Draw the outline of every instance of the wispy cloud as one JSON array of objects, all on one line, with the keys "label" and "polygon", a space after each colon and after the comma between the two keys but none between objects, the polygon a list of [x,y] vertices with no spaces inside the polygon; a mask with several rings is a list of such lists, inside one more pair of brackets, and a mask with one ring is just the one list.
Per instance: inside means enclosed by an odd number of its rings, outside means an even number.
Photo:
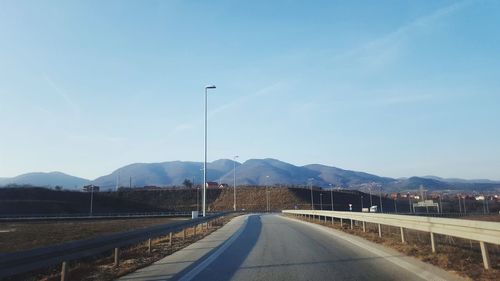
[{"label": "wispy cloud", "polygon": [[103,135],[68,135],[67,138],[72,141],[82,142],[89,143],[87,142],[104,143],[113,143],[115,144],[124,142],[126,139],[122,137],[118,137]]},{"label": "wispy cloud", "polygon": [[400,26],[395,30],[341,54],[333,56],[333,60],[356,60],[366,66],[381,66],[395,59],[399,55],[400,49],[404,42],[408,39],[415,33],[423,29],[430,28],[437,22],[457,12],[474,3],[476,1],[460,1],[445,7],[440,8],[426,15],[420,17],[407,24]]},{"label": "wispy cloud", "polygon": [[[253,99],[264,96],[270,95],[274,93],[280,92],[290,86],[286,81],[279,81],[277,82],[262,88],[256,92],[246,95],[242,96],[227,103],[219,106],[214,109],[210,110],[207,114],[208,118],[213,117],[225,111],[235,107],[240,106],[248,102]],[[169,136],[176,134],[182,131],[189,130],[202,123],[202,121],[198,120],[193,120],[178,124],[168,135]]]},{"label": "wispy cloud", "polygon": [[372,104],[376,106],[389,106],[394,105],[411,104],[424,102],[432,100],[434,96],[430,94],[417,94],[413,95],[405,95],[389,96],[381,97],[373,101]]},{"label": "wispy cloud", "polygon": [[73,101],[73,99],[57,84],[52,80],[50,76],[44,73],[44,75],[43,73],[44,78],[48,84],[61,99],[63,99],[75,117],[79,117],[81,112],[79,105]]},{"label": "wispy cloud", "polygon": [[261,89],[256,92],[240,97],[232,101],[222,105],[208,112],[208,116],[211,117],[216,115],[228,109],[244,104],[253,99],[264,96],[272,94],[282,90],[289,85],[283,81],[278,82],[274,83],[265,87]]}]

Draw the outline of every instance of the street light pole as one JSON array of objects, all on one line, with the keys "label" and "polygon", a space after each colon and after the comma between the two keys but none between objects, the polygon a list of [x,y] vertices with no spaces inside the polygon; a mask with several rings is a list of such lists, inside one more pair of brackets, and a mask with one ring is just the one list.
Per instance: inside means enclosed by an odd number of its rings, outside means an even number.
[{"label": "street light pole", "polygon": [[202,201],[203,217],[207,216],[206,215],[206,196],[207,174],[207,95],[208,89],[214,89],[217,87],[214,85],[208,85],[206,86],[205,87],[205,97],[204,118],[204,167],[203,172],[204,176],[203,187]]},{"label": "street light pole", "polygon": [[320,195],[320,209],[323,210],[322,203],[322,198],[323,194],[321,192]]},{"label": "street light pole", "polygon": [[382,198],[382,188],[380,185],[379,190],[380,188],[379,197],[380,205],[381,209],[380,207],[380,212],[383,213]]},{"label": "street light pole", "polygon": [[490,213],[488,200],[488,196],[485,196],[486,208],[488,215]]},{"label": "street light pole", "polygon": [[93,199],[94,187],[95,186],[91,185],[91,193],[90,208],[90,216],[94,215],[93,214]]},{"label": "street light pole", "polygon": [[268,188],[269,182],[268,183],[269,176],[266,176],[266,211],[269,212],[270,210],[270,208],[269,204],[270,206],[269,193],[269,186]]},{"label": "street light pole", "polygon": [[311,210],[314,210],[313,195],[313,191],[312,180],[314,180],[313,178],[309,178],[310,189],[311,193]]},{"label": "street light pole", "polygon": [[234,199],[233,208],[235,212],[236,210],[236,178],[235,174],[236,168],[236,159],[240,156],[234,156],[233,159],[233,181]]},{"label": "street light pole", "polygon": [[333,188],[332,184],[328,184],[330,185],[331,197],[331,207],[332,211],[334,211],[334,207],[333,192]]},{"label": "street light pole", "polygon": [[369,189],[370,195],[370,208],[373,206],[372,197],[371,187],[367,188]]}]

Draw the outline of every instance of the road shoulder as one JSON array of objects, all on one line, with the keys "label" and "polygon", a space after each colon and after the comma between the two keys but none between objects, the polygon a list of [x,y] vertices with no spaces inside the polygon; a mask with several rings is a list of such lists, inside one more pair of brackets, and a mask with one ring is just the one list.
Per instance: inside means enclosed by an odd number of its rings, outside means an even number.
[{"label": "road shoulder", "polygon": [[158,280],[172,280],[178,277],[179,273],[183,272],[188,273],[196,269],[198,262],[202,263],[204,259],[210,258],[218,249],[241,229],[245,227],[248,215],[242,215],[234,218],[228,223],[216,231],[200,240],[162,259],[149,266],[145,267],[127,275],[123,276],[116,280],[123,281],[135,281]]},{"label": "road shoulder", "polygon": [[446,271],[433,265],[423,262],[413,257],[407,256],[401,256],[401,253],[395,250],[367,240],[363,238],[328,227],[296,219],[281,215],[280,217],[284,219],[308,225],[308,226],[317,230],[348,242],[374,254],[384,258],[394,264],[409,271],[414,274],[426,280],[469,280],[451,272]]}]

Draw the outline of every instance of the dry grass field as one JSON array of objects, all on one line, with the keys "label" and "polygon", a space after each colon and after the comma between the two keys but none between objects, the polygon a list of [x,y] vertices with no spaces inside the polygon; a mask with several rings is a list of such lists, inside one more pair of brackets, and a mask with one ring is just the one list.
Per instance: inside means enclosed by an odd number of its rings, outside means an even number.
[{"label": "dry grass field", "polygon": [[[150,252],[146,241],[131,247],[120,249],[120,262],[118,266],[114,266],[114,259],[111,252],[83,260],[75,261],[69,263],[69,280],[102,281],[110,281],[141,268],[149,265],[175,252],[208,235],[221,227],[231,219],[234,215],[219,219],[216,223],[211,223],[209,228],[199,225],[196,231],[196,236],[193,228],[186,229],[186,238],[183,232],[175,233],[171,242],[169,236],[161,237],[152,240],[152,247]],[[6,281],[56,281],[60,280],[60,267],[55,267],[50,269],[30,273],[6,279]]]},{"label": "dry grass field", "polygon": [[33,248],[63,243],[76,240],[85,239],[101,235],[143,228],[155,225],[167,224],[173,222],[187,219],[185,218],[147,218],[143,219],[123,219],[72,221],[44,222],[24,222],[0,223],[0,253],[5,253],[31,249]]}]

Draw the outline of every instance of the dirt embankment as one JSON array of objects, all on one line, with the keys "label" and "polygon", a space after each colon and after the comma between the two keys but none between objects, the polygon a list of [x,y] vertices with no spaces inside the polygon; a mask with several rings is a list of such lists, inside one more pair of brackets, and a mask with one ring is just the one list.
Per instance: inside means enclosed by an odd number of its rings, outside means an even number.
[{"label": "dirt embankment", "polygon": [[[154,190],[142,189],[125,189],[114,192],[95,192],[93,196],[93,214],[102,213],[177,211],[184,211],[201,210],[202,194],[200,189],[167,188]],[[89,212],[90,206],[91,194],[87,192],[65,191],[58,191],[42,188],[0,188],[0,215],[67,214],[84,214]],[[297,188],[275,187],[271,188],[261,187],[237,187],[236,192],[236,204],[238,210],[261,211],[279,211],[283,209],[311,209],[311,191],[307,188]],[[347,211],[351,203],[353,211],[360,211],[362,207],[367,207],[371,204],[376,205],[380,204],[380,198],[374,195],[363,194],[357,191],[344,190],[331,192],[315,189],[313,193],[313,202],[315,210],[332,210],[332,204],[335,210]],[[206,200],[208,211],[233,210],[234,192],[232,188],[217,189],[207,189]],[[387,198],[382,198],[383,212],[391,212],[397,209],[401,212],[408,210],[408,204],[405,200],[396,202]]]},{"label": "dirt embankment", "polygon": [[[0,215],[4,216],[15,215],[31,215],[84,214],[89,213],[92,194],[87,192],[67,191],[57,191],[44,188],[0,188]],[[93,195],[93,214],[101,213],[146,212],[168,211],[168,208],[164,208],[152,205],[136,200],[128,200],[130,199],[110,192],[95,192]]]}]

